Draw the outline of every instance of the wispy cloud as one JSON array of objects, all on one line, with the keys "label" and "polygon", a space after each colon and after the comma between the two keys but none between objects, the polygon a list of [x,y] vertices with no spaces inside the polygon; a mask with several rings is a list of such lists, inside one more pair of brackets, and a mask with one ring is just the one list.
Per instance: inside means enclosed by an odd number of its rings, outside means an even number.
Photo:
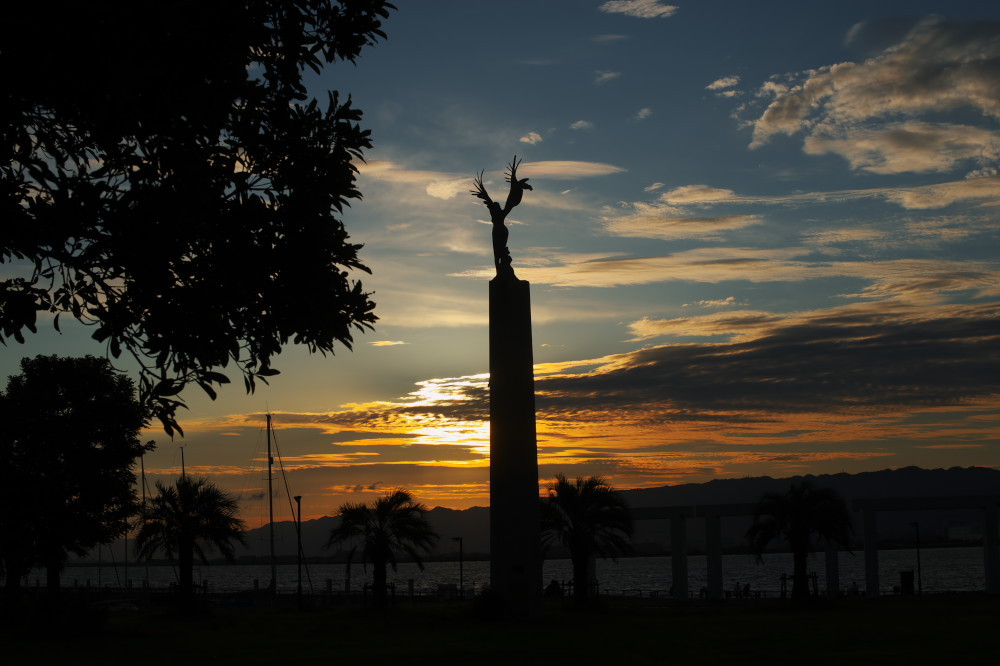
[{"label": "wispy cloud", "polygon": [[620,72],[597,70],[595,73],[595,78],[594,82],[599,85],[603,84],[620,77],[621,73]]},{"label": "wispy cloud", "polygon": [[424,187],[425,192],[430,196],[441,199],[449,199],[469,190],[469,177],[428,170],[410,169],[398,163],[390,161],[374,161],[361,165],[359,171],[363,176],[389,182],[420,185]]},{"label": "wispy cloud", "polygon": [[660,0],[611,0],[600,5],[599,10],[609,13],[617,13],[640,18],[666,18],[671,16],[678,10],[677,6],[663,4]]},{"label": "wispy cloud", "polygon": [[957,203],[982,203],[988,205],[1000,205],[1000,177],[988,176],[927,185],[809,192],[775,195],[741,195],[729,189],[700,184],[676,187],[660,194],[656,202],[642,204],[675,206],[674,211],[679,214],[685,205],[703,208],[718,204],[782,206],[798,206],[810,204],[831,204],[873,199],[887,201],[908,210],[921,210],[941,208]]},{"label": "wispy cloud", "polygon": [[620,34],[602,34],[593,37],[593,41],[600,43],[612,43],[628,39],[628,35]]},{"label": "wispy cloud", "polygon": [[594,162],[563,160],[528,162],[521,165],[521,169],[525,174],[533,177],[569,180],[590,177],[602,176],[626,172],[624,168],[604,163]]},{"label": "wispy cloud", "polygon": [[[1000,278],[995,266],[988,262],[957,262],[910,259],[891,260],[875,263],[863,259],[850,261],[817,260],[813,248],[804,246],[768,249],[731,247],[710,247],[684,251],[664,256],[628,258],[609,257],[518,269],[518,275],[533,283],[569,287],[587,287],[608,288],[621,286],[685,281],[694,283],[717,284],[729,281],[749,283],[797,282],[834,277],[850,277],[866,281],[868,285],[856,294],[843,296],[858,298],[898,298],[934,300],[940,292],[970,290],[986,297]],[[454,274],[463,277],[488,278],[490,273],[484,269]]]},{"label": "wispy cloud", "polygon": [[911,172],[950,171],[964,161],[984,163],[996,162],[1000,157],[1000,133],[983,128],[953,124],[910,121],[877,128],[853,128],[834,136],[830,134],[813,134],[807,137],[804,144],[804,151],[808,154],[820,155],[830,153],[844,157],[853,169],[882,174]]},{"label": "wispy cloud", "polygon": [[706,89],[716,91],[734,87],[740,83],[740,77],[734,75],[717,79],[706,86]]},{"label": "wispy cloud", "polygon": [[543,137],[539,133],[535,132],[530,132],[527,134],[519,138],[519,142],[525,143],[533,145],[543,142]]},{"label": "wispy cloud", "polygon": [[404,345],[410,344],[404,341],[398,341],[380,340],[370,342],[371,345],[378,347],[382,347]]},{"label": "wispy cloud", "polygon": [[635,120],[640,121],[644,120],[648,118],[653,115],[653,111],[650,107],[646,107],[641,109],[637,112],[635,116]]},{"label": "wispy cloud", "polygon": [[594,128],[594,124],[592,122],[584,120],[578,120],[570,125],[570,129],[577,130],[589,130]]},{"label": "wispy cloud", "polygon": [[[738,304],[736,297],[731,296],[724,299],[706,300],[699,300],[693,305],[706,308],[717,308],[734,306]],[[683,307],[690,307],[691,304],[684,304]]]},{"label": "wispy cloud", "polygon": [[763,218],[753,215],[742,215],[711,217],[683,217],[670,214],[671,208],[661,211],[654,206],[642,206],[636,213],[628,216],[617,216],[603,219],[606,233],[615,236],[645,238],[654,238],[667,240],[689,238],[696,238],[706,240],[717,240],[722,238],[721,233],[745,227],[763,222]]}]

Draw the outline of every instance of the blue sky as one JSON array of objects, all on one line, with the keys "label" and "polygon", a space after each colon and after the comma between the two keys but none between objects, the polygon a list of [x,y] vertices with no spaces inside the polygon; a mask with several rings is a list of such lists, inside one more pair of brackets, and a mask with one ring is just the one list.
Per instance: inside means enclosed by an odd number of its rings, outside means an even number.
[{"label": "blue sky", "polygon": [[[325,358],[288,348],[274,364],[283,373],[251,397],[232,387],[213,402],[190,390],[182,443],[152,432],[160,447],[145,466],[166,477],[176,472],[183,443],[188,466],[249,497],[261,483],[249,470],[261,444],[262,412],[273,411],[292,489],[309,515],[331,514],[342,501],[367,499],[389,486],[407,486],[426,504],[460,507],[488,504],[487,343],[487,282],[493,272],[487,210],[467,192],[480,169],[494,198],[504,197],[503,169],[516,153],[533,188],[508,220],[514,269],[532,285],[541,478],[602,473],[619,488],[645,487],[737,476],[859,471],[904,466],[998,465],[1000,362],[997,353],[1000,120],[1000,6],[983,2],[611,2],[568,0],[490,2],[404,0],[384,26],[388,37],[351,64],[334,64],[308,84],[321,101],[329,88],[352,94],[375,141],[358,178],[363,196],[343,217],[373,274],[359,276],[374,295],[380,320],[375,332],[357,337],[354,351]],[[99,352],[74,328],[57,337],[50,331],[4,351],[3,368],[10,375],[22,354]]]}]

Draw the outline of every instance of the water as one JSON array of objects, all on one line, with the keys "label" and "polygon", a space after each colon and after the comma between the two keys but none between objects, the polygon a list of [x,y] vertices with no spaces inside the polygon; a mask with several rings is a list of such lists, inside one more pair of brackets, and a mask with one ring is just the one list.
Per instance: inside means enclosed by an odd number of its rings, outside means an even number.
[{"label": "water", "polygon": [[[960,592],[985,590],[983,552],[981,548],[925,548],[920,550],[922,587],[924,592]],[[648,596],[653,591],[665,596],[672,586],[670,557],[621,558],[616,564],[610,560],[597,560],[597,571],[600,589],[604,593]],[[120,562],[117,566],[68,566],[62,574],[63,586],[125,586],[127,577],[135,587],[141,585],[147,574],[150,585],[159,589],[177,581],[176,570],[170,566],[152,566],[130,563],[127,574]],[[727,591],[737,583],[775,595],[779,591],[782,573],[792,574],[791,554],[766,554],[761,565],[750,555],[723,555],[723,582]],[[263,588],[270,580],[269,565],[220,565],[196,566],[194,576],[196,584],[207,583],[208,591],[225,593],[252,590],[255,578]],[[455,562],[429,562],[422,571],[415,564],[401,563],[396,572],[390,570],[388,580],[405,594],[412,579],[415,594],[437,594],[439,584],[459,584],[459,564]],[[900,582],[900,571],[913,570],[916,584],[916,550],[883,550],[879,553],[881,593],[890,593]],[[335,592],[343,592],[348,573],[344,564],[312,564],[303,575],[304,591],[320,593],[330,588]],[[853,555],[843,552],[839,554],[841,588],[847,588],[854,582],[864,589],[864,554],[860,551]],[[465,591],[481,589],[489,580],[489,561],[469,561],[463,567]],[[708,583],[705,556],[689,556],[688,561],[689,588],[693,597]],[[568,581],[573,577],[570,560],[557,559],[544,562],[543,580],[546,584],[551,580]],[[297,587],[297,569],[294,564],[277,566],[277,588],[280,593],[294,593]],[[355,562],[349,570],[350,588],[356,592],[371,579],[371,569]],[[825,559],[821,554],[810,559],[810,571],[816,571],[819,590],[825,590]],[[34,572],[29,578],[28,585],[44,584],[44,572]]]}]

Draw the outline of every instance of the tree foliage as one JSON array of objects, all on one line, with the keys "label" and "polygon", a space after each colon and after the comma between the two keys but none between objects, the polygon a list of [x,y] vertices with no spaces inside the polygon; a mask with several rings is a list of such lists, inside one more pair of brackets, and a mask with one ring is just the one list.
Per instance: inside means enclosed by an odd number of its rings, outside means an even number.
[{"label": "tree foliage", "polygon": [[396,571],[398,554],[406,554],[423,570],[420,551],[429,552],[439,538],[424,516],[427,510],[423,504],[414,502],[410,493],[403,489],[395,489],[370,504],[362,503],[346,503],[339,508],[340,524],[330,532],[328,547],[345,542],[355,542],[349,553],[349,562],[360,547],[363,562],[373,564],[374,599],[377,606],[385,606],[386,597],[387,565]]},{"label": "tree foliage", "polygon": [[235,364],[251,392],[257,379],[277,374],[270,361],[289,341],[326,354],[338,343],[351,347],[352,331],[370,328],[376,319],[369,296],[347,271],[366,270],[339,217],[350,200],[361,196],[355,186],[356,162],[370,145],[370,132],[360,127],[361,112],[334,91],[322,102],[308,96],[302,76],[337,60],[354,62],[363,48],[385,37],[380,24],[394,7],[383,0],[164,0],[157,2],[98,0],[84,3],[64,1],[12,3],[0,24],[0,220],[0,263],[12,264],[0,286],[0,342],[36,331],[38,312],[66,315],[93,327],[93,338],[106,344],[110,356],[131,355],[141,364],[140,395],[172,435],[181,389],[194,382],[214,398],[214,386],[230,381],[217,370]]},{"label": "tree foliage", "polygon": [[5,392],[0,394],[0,551],[9,587],[16,587],[18,578],[34,565],[48,568],[50,587],[58,588],[58,574],[68,553],[84,554],[98,543],[108,543],[125,532],[137,508],[133,468],[137,458],[153,446],[140,443],[139,433],[147,424],[146,412],[136,398],[134,382],[112,369],[107,359],[41,356],[21,361],[21,374],[9,378]]},{"label": "tree foliage", "polygon": [[235,542],[244,543],[245,524],[237,517],[238,505],[236,497],[220,489],[203,477],[186,477],[180,477],[172,487],[156,481],[157,492],[150,501],[141,518],[135,541],[137,557],[148,560],[159,552],[178,562],[179,586],[182,597],[189,599],[193,591],[193,564],[196,556],[205,564],[208,560],[206,547],[216,549],[229,561],[235,561]]},{"label": "tree foliage", "polygon": [[574,598],[576,603],[584,603],[590,598],[590,583],[593,577],[592,561],[595,556],[615,558],[631,551],[630,537],[634,529],[629,508],[619,493],[600,476],[578,478],[572,483],[563,474],[557,474],[555,483],[549,487],[547,500],[542,503],[541,528],[544,548],[557,542],[569,549],[574,573]]},{"label": "tree foliage", "polygon": [[753,522],[746,535],[752,551],[760,562],[765,549],[774,541],[782,540],[788,543],[793,553],[793,577],[792,600],[808,599],[808,556],[817,540],[821,539],[849,549],[853,529],[849,510],[846,503],[836,490],[829,488],[817,488],[809,481],[792,484],[787,492],[782,494],[766,494],[758,502],[753,513]]}]

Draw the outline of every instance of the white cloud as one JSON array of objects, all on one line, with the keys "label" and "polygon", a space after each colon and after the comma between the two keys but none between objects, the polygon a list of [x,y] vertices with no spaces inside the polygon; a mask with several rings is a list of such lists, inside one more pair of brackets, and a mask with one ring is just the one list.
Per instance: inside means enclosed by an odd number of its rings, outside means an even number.
[{"label": "white cloud", "polygon": [[597,70],[595,73],[595,83],[599,85],[607,82],[617,78],[621,76],[620,72],[607,71]]},{"label": "white cloud", "polygon": [[695,303],[700,307],[713,308],[726,307],[733,306],[738,304],[736,299],[733,295],[724,299],[712,300],[700,300]]},{"label": "white cloud", "polygon": [[808,154],[836,153],[847,159],[853,169],[882,174],[892,174],[908,172],[945,171],[952,169],[960,160],[970,160],[981,163],[992,163],[1000,158],[1000,134],[991,130],[964,125],[940,124],[912,121],[889,125],[882,128],[853,128],[837,136],[813,134],[805,138],[804,151]]},{"label": "white cloud", "polygon": [[643,191],[648,192],[657,190],[662,188],[666,185],[660,182],[656,182],[644,188],[643,187]]},{"label": "white cloud", "polygon": [[532,145],[534,145],[543,141],[542,137],[539,133],[535,132],[529,132],[528,134],[519,138],[519,142],[526,143]]},{"label": "white cloud", "polygon": [[639,110],[635,115],[635,119],[639,121],[644,120],[651,116],[653,113],[653,109],[646,107]]},{"label": "white cloud", "polygon": [[736,86],[740,81],[740,76],[729,76],[718,79],[706,86],[706,89],[711,90],[720,90]]},{"label": "white cloud", "polygon": [[[667,205],[680,206],[690,205],[709,206],[713,204],[746,204],[788,206],[796,206],[815,203],[843,203],[866,199],[883,199],[909,210],[941,208],[956,203],[980,203],[984,205],[1000,205],[1000,177],[988,176],[914,187],[880,188],[799,193],[777,196],[762,196],[740,195],[731,190],[703,185],[680,186],[660,195],[659,201]],[[683,214],[682,208],[676,208],[677,214]]]},{"label": "white cloud", "polygon": [[966,202],[978,200],[993,200],[993,203],[1000,202],[1000,177],[985,177],[918,187],[879,191],[886,199],[907,209],[928,209],[941,208],[959,202]]},{"label": "white cloud", "polygon": [[372,161],[359,165],[359,171],[362,176],[388,182],[418,185],[422,185],[426,194],[436,198],[449,199],[468,190],[470,178],[442,172],[409,169],[397,163],[390,161]]},{"label": "white cloud", "polygon": [[594,124],[592,122],[584,120],[580,120],[575,122],[570,125],[570,129],[577,130],[589,130],[594,128]]},{"label": "white cloud", "polygon": [[734,199],[736,195],[732,190],[712,187],[705,185],[689,185],[675,188],[660,195],[660,200],[669,204],[694,204],[717,203]]},{"label": "white cloud", "polygon": [[[987,21],[958,24],[931,17],[917,24],[902,40],[865,61],[833,64],[786,77],[775,77],[760,88],[758,97],[772,100],[753,122],[752,148],[763,146],[776,135],[806,134],[805,151],[814,154],[831,152],[843,155],[855,168],[881,173],[948,170],[964,159],[985,162],[997,160],[997,134],[989,131],[941,122],[941,114],[953,111],[973,111],[994,119],[1000,119],[1000,22]],[[973,146],[985,141],[986,152],[977,153]]]},{"label": "white cloud", "polygon": [[555,160],[551,161],[527,162],[521,165],[520,170],[526,175],[534,177],[569,180],[587,177],[601,176],[625,172],[626,169],[605,163],[576,161],[562,161]]},{"label": "white cloud", "polygon": [[469,177],[464,177],[432,182],[426,186],[425,191],[427,194],[433,197],[446,200],[469,191]]},{"label": "white cloud", "polygon": [[664,18],[672,16],[677,10],[677,6],[661,4],[661,0],[612,0],[602,4],[598,9],[608,13],[619,13],[640,18]]}]

